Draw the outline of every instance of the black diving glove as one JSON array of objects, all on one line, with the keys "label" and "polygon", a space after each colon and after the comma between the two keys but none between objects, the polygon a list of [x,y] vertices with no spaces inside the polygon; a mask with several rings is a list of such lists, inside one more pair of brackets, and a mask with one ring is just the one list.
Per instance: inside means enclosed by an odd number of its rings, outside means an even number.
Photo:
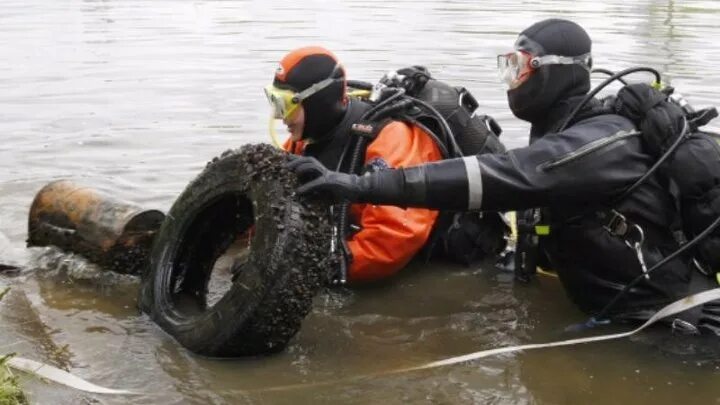
[{"label": "black diving glove", "polygon": [[327,169],[316,159],[309,157],[293,156],[286,167],[296,173],[301,184],[296,191],[301,195],[316,194],[326,194],[336,202],[345,201],[404,207],[413,207],[454,210],[467,210],[469,202],[465,196],[469,195],[466,167],[463,159],[453,159],[405,168],[387,169],[365,174],[361,176],[335,172]]},{"label": "black diving glove", "polygon": [[360,180],[360,176],[347,174],[339,172],[332,171],[323,166],[318,160],[312,157],[296,156],[292,156],[287,168],[295,173],[298,177],[299,181],[302,185],[298,187],[297,192],[299,195],[318,194],[329,195],[334,202],[347,201],[355,202],[359,201],[364,191],[367,191],[367,180],[364,185]]}]

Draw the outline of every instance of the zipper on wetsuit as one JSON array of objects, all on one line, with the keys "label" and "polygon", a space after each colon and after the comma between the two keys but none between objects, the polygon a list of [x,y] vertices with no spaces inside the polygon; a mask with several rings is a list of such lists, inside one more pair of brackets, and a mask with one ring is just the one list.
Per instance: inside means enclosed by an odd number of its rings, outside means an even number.
[{"label": "zipper on wetsuit", "polygon": [[620,131],[617,133],[608,137],[599,139],[586,144],[574,151],[569,153],[558,159],[541,164],[539,168],[544,171],[551,170],[575,160],[594,152],[615,142],[621,140],[634,136],[638,136],[642,133],[638,131]]}]

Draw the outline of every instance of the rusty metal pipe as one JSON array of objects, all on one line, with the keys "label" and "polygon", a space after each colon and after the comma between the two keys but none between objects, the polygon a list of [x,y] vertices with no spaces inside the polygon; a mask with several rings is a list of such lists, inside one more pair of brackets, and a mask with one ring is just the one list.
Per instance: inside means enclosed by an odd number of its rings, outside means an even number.
[{"label": "rusty metal pipe", "polygon": [[60,180],[48,184],[38,192],[32,204],[29,215],[27,243],[28,247],[53,245],[63,250],[79,254],[93,262],[117,272],[128,274],[140,274],[146,263],[153,239],[164,219],[164,214],[157,210],[145,210],[135,205],[110,197],[90,188],[81,186],[67,180]]}]

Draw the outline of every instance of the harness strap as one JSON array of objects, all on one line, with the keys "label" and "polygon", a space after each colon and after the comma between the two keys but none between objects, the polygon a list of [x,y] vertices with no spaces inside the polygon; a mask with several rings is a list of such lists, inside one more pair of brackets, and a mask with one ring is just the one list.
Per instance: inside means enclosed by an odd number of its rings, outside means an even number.
[{"label": "harness strap", "polygon": [[614,209],[606,212],[600,211],[595,214],[602,223],[602,227],[611,234],[615,236],[623,236],[627,233],[629,226],[626,217]]}]

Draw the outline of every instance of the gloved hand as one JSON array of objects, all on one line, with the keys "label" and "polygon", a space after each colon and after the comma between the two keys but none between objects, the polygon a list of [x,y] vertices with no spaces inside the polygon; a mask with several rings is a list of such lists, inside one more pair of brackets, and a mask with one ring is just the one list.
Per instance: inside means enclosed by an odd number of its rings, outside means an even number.
[{"label": "gloved hand", "polygon": [[305,195],[312,193],[318,193],[328,195],[336,202],[344,201],[349,201],[354,202],[358,200],[363,190],[359,176],[332,171],[326,168],[316,158],[293,155],[286,167],[297,175],[300,183],[302,184],[297,190],[298,194]]}]

